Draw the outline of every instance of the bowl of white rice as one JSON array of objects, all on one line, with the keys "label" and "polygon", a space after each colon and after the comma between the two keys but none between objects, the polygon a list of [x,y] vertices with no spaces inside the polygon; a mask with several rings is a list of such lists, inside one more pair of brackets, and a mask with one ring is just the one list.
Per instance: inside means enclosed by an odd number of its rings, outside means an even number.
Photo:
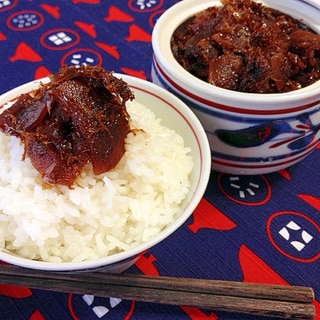
[{"label": "bowl of white rice", "polygon": [[[126,104],[130,119],[131,130],[125,141],[125,153],[115,168],[101,175],[94,175],[90,164],[83,169],[71,188],[61,185],[49,185],[43,182],[39,173],[32,165],[28,157],[22,161],[24,147],[18,138],[0,133],[0,260],[16,265],[33,269],[53,271],[80,271],[104,269],[109,272],[122,272],[136,262],[142,254],[169,236],[183,224],[192,214],[205,192],[211,169],[211,156],[209,144],[204,129],[195,115],[182,101],[167,91],[147,81],[121,74],[113,74],[128,83],[136,98]],[[31,92],[50,79],[44,78],[20,86],[0,96],[0,111],[11,105],[20,94]]]}]

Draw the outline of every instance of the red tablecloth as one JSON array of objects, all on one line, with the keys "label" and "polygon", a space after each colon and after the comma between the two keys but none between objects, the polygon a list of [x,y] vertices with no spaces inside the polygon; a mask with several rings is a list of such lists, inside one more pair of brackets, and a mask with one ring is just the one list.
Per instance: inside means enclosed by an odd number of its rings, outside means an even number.
[{"label": "red tablecloth", "polygon": [[[291,285],[304,285],[314,287],[316,297],[314,304],[320,319],[320,238],[319,231],[320,191],[319,187],[320,173],[318,169],[320,150],[319,149],[297,165],[284,171],[262,176],[234,176],[213,172],[204,197],[192,216],[176,233],[144,255],[127,273],[205,278]],[[61,64],[97,64],[111,70],[149,80],[152,56],[151,39],[152,28],[159,15],[177,1],[171,0],[129,0],[125,1],[81,0],[46,1],[38,0],[0,0],[0,94],[21,84],[57,71]],[[0,319],[44,319],[49,320],[60,319],[193,319],[261,319],[256,317],[197,309],[198,308],[161,305],[107,298],[35,290],[24,287],[0,285]]]}]

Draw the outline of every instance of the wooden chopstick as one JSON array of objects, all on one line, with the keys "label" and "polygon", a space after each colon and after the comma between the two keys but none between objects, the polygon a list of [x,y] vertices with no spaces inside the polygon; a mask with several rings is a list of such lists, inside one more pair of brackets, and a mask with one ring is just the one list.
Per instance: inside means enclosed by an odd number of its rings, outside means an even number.
[{"label": "wooden chopstick", "polygon": [[33,288],[64,292],[71,292],[81,294],[90,294],[98,296],[105,296],[131,300],[176,305],[192,306],[205,309],[209,309],[255,315],[274,317],[298,319],[315,319],[315,309],[312,303],[315,295],[311,287],[257,284],[240,282],[182,278],[141,276],[143,275],[111,274],[100,272],[72,273],[62,273],[32,270],[9,265],[0,265],[0,283],[26,286]]}]

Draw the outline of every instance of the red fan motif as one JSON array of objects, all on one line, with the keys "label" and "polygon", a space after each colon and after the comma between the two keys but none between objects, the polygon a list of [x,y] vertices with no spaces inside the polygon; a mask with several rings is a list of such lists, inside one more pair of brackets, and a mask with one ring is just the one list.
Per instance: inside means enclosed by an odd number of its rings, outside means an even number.
[{"label": "red fan motif", "polygon": [[151,35],[140,27],[135,24],[132,24],[129,28],[129,36],[124,39],[128,42],[136,41],[149,42],[151,41]]},{"label": "red fan motif", "polygon": [[10,57],[9,58],[10,61],[13,62],[20,60],[22,60],[32,62],[38,62],[42,61],[42,57],[32,48],[26,43],[24,42],[20,42],[17,46],[15,50],[14,55]]},{"label": "red fan motif", "polygon": [[226,216],[219,210],[210,203],[210,202],[203,198],[200,202],[198,206],[195,210],[193,214],[194,220],[188,227],[193,233],[197,233],[200,229],[204,228],[209,229],[226,230],[230,230],[236,227],[236,225],[231,219]]},{"label": "red fan motif", "polygon": [[96,38],[96,32],[94,24],[89,24],[85,22],[79,21],[75,21],[74,24],[80,29],[86,33],[93,38]]},{"label": "red fan motif", "polygon": [[119,54],[117,46],[109,45],[105,43],[101,42],[95,42],[95,45],[101,49],[115,58],[118,59],[120,58],[120,54]]},{"label": "red fan motif", "polygon": [[134,18],[130,15],[126,13],[117,7],[115,6],[110,6],[107,16],[104,19],[105,22],[117,21],[124,22],[130,22],[134,21]]}]

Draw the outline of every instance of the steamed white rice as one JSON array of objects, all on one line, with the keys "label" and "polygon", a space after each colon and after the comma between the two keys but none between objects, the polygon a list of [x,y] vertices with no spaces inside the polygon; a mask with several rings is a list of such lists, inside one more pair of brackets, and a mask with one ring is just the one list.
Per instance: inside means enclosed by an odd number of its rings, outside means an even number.
[{"label": "steamed white rice", "polygon": [[135,246],[155,236],[176,218],[180,211],[180,205],[189,191],[189,178],[193,165],[190,147],[185,147],[183,138],[174,131],[163,126],[150,110],[137,102],[129,102],[126,107],[131,117],[131,129],[137,128],[126,138],[126,151],[116,168],[102,175],[95,176],[89,164],[77,179],[72,190],[60,185],[50,186],[44,183],[28,158],[22,162],[23,146],[17,138],[0,133],[0,245],[26,258],[55,262],[85,261],[111,255]]}]

